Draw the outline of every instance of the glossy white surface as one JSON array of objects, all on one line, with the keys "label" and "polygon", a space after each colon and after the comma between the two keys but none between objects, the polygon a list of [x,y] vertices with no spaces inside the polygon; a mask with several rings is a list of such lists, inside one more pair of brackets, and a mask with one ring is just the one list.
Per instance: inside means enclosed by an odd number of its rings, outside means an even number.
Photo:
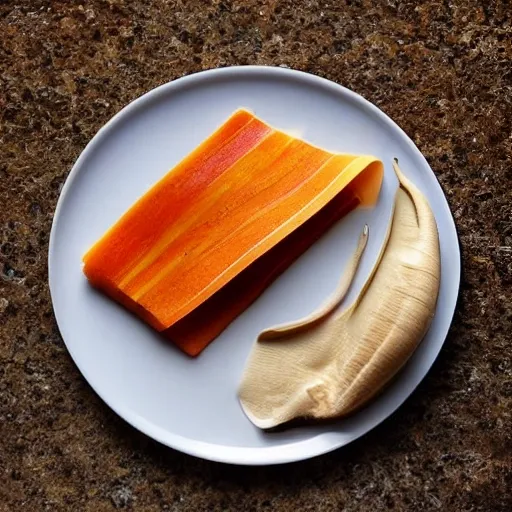
[{"label": "glossy white surface", "polygon": [[[243,464],[273,464],[303,459],[331,451],[363,435],[395,411],[421,381],[439,353],[451,323],[459,288],[460,254],[454,223],[443,193],[430,167],[412,141],[383,113],[361,97],[327,80],[287,69],[263,67],[241,67],[207,71],[165,84],[128,105],[98,132],[73,167],[59,199],[51,234],[49,258],[50,289],[57,321],[68,350],[87,381],[111,408],[140,431],[171,447],[206,459]],[[188,358],[133,316],[89,286],[81,270],[81,256],[131,204],[230,115],[238,106],[249,108],[267,122],[325,148],[344,152],[373,154],[385,161],[385,178],[377,207],[372,210],[357,210],[341,221],[281,276],[252,307],[243,314],[197,359]],[[370,227],[370,242],[346,305],[356,295],[375,259],[384,236],[397,183],[390,163],[398,156],[402,170],[427,195],[439,224],[442,259],[442,278],[437,311],[430,331],[409,363],[393,383],[374,403],[352,417],[333,424],[293,428],[279,433],[262,433],[245,418],[235,394],[248,353],[260,329],[302,317],[317,307],[334,288],[365,221]]]}]

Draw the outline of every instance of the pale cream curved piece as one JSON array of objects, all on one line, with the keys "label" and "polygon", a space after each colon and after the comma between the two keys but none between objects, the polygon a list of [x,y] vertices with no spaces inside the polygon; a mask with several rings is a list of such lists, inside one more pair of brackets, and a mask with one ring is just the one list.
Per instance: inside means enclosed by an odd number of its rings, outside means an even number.
[{"label": "pale cream curved piece", "polygon": [[383,389],[410,357],[427,331],[435,312],[440,282],[440,257],[438,232],[434,216],[426,198],[402,173],[395,162],[394,167],[401,186],[396,193],[393,216],[379,257],[359,296],[349,308],[340,312],[338,307],[357,268],[358,259],[362,251],[360,243],[346,275],[332,299],[312,315],[295,323],[266,330],[260,334],[249,358],[239,390],[239,397],[243,409],[251,421],[260,428],[271,428],[297,418],[324,419],[346,416],[364,405]]}]

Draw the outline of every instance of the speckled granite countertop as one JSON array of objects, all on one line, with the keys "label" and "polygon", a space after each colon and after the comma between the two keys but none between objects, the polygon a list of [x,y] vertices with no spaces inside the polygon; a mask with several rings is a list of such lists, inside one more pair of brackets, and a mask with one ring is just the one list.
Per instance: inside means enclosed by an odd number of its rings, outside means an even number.
[{"label": "speckled granite countertop", "polygon": [[[0,340],[0,511],[108,511],[120,508],[145,511],[304,510],[346,511],[399,510],[507,511],[512,508],[512,30],[511,9],[506,0],[349,1],[157,1],[6,0],[0,3]],[[164,448],[126,425],[97,398],[71,361],[55,324],[48,290],[46,257],[51,222],[58,195],[69,169],[90,138],[120,108],[152,87],[192,72],[211,67],[251,63],[288,66],[324,76],[357,91],[380,107],[402,126],[429,160],[446,192],[459,229],[464,266],[459,308],[450,334],[438,360],[418,390],[391,419],[352,446],[310,461],[273,468],[239,468],[204,462]]]}]

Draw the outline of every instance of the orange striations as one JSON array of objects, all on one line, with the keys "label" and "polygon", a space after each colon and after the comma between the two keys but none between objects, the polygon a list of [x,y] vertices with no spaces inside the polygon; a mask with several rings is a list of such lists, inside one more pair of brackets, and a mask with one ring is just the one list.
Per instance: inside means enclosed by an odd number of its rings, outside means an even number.
[{"label": "orange striations", "polygon": [[[142,197],[99,241],[84,257],[84,271],[91,283],[135,313],[159,331],[166,329],[187,316],[247,268],[320,211],[349,185],[361,204],[372,205],[377,199],[383,175],[382,163],[375,158],[331,153],[273,129],[246,111],[240,110]],[[276,252],[283,261],[290,261],[293,257]],[[261,292],[252,291],[248,296],[256,296]],[[231,312],[246,306],[231,307]]]},{"label": "orange striations", "polygon": [[[145,304],[147,297],[159,293],[157,288],[160,284],[164,286],[176,284],[191,267],[200,268],[192,280],[185,278],[183,285],[200,292],[209,276],[199,281],[200,275],[211,262],[210,255],[215,252],[223,241],[232,240],[237,230],[244,230],[253,217],[261,212],[262,208],[273,204],[284,195],[289,193],[302,183],[306,176],[324,163],[330,156],[319,149],[303,144],[280,132],[274,132],[264,140],[252,151],[239,160],[228,176],[222,176],[215,185],[217,190],[206,194],[203,201],[198,201],[195,206],[195,213],[197,220],[193,219],[188,223],[189,229],[183,230],[182,226],[177,226],[178,233],[169,232],[173,237],[172,242],[153,264],[140,273],[127,287],[127,292],[140,299],[141,304]],[[242,244],[236,244],[226,251],[225,257],[229,258],[230,262],[249,249],[250,240]],[[273,229],[273,225],[267,223],[260,235],[256,235],[255,243]],[[222,271],[227,264],[219,258],[217,266],[211,269],[211,274]],[[271,167],[272,172],[264,172]],[[203,235],[210,230],[208,237]],[[283,211],[282,219],[287,215]],[[173,288],[170,293],[176,293]]]},{"label": "orange striations", "polygon": [[[226,123],[182,161],[133,205],[121,218],[84,256],[85,272],[90,280],[94,282],[96,269],[103,280],[107,278],[115,282],[121,280],[131,267],[150,251],[167,230],[171,219],[175,220],[185,217],[193,210],[196,197],[205,191],[209,185],[250,149],[256,145],[270,132],[270,128],[245,111],[238,111]],[[103,260],[108,253],[108,263]]]}]

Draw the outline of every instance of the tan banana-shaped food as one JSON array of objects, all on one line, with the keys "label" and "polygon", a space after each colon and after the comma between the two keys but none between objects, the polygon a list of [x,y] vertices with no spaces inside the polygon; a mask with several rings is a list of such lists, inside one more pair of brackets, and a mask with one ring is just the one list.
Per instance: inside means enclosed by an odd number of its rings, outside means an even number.
[{"label": "tan banana-shaped food", "polygon": [[381,390],[408,360],[425,334],[434,315],[440,283],[440,258],[438,232],[434,216],[425,197],[402,173],[395,162],[394,167],[400,183],[395,199],[394,211],[386,239],[377,262],[357,299],[347,310],[337,311],[355,273],[360,256],[365,245],[366,229],[346,273],[335,294],[323,308],[299,322],[269,329],[260,334],[249,359],[239,391],[239,397],[244,411],[254,424],[261,428],[271,428],[296,418],[324,419],[348,415],[365,404]]}]

